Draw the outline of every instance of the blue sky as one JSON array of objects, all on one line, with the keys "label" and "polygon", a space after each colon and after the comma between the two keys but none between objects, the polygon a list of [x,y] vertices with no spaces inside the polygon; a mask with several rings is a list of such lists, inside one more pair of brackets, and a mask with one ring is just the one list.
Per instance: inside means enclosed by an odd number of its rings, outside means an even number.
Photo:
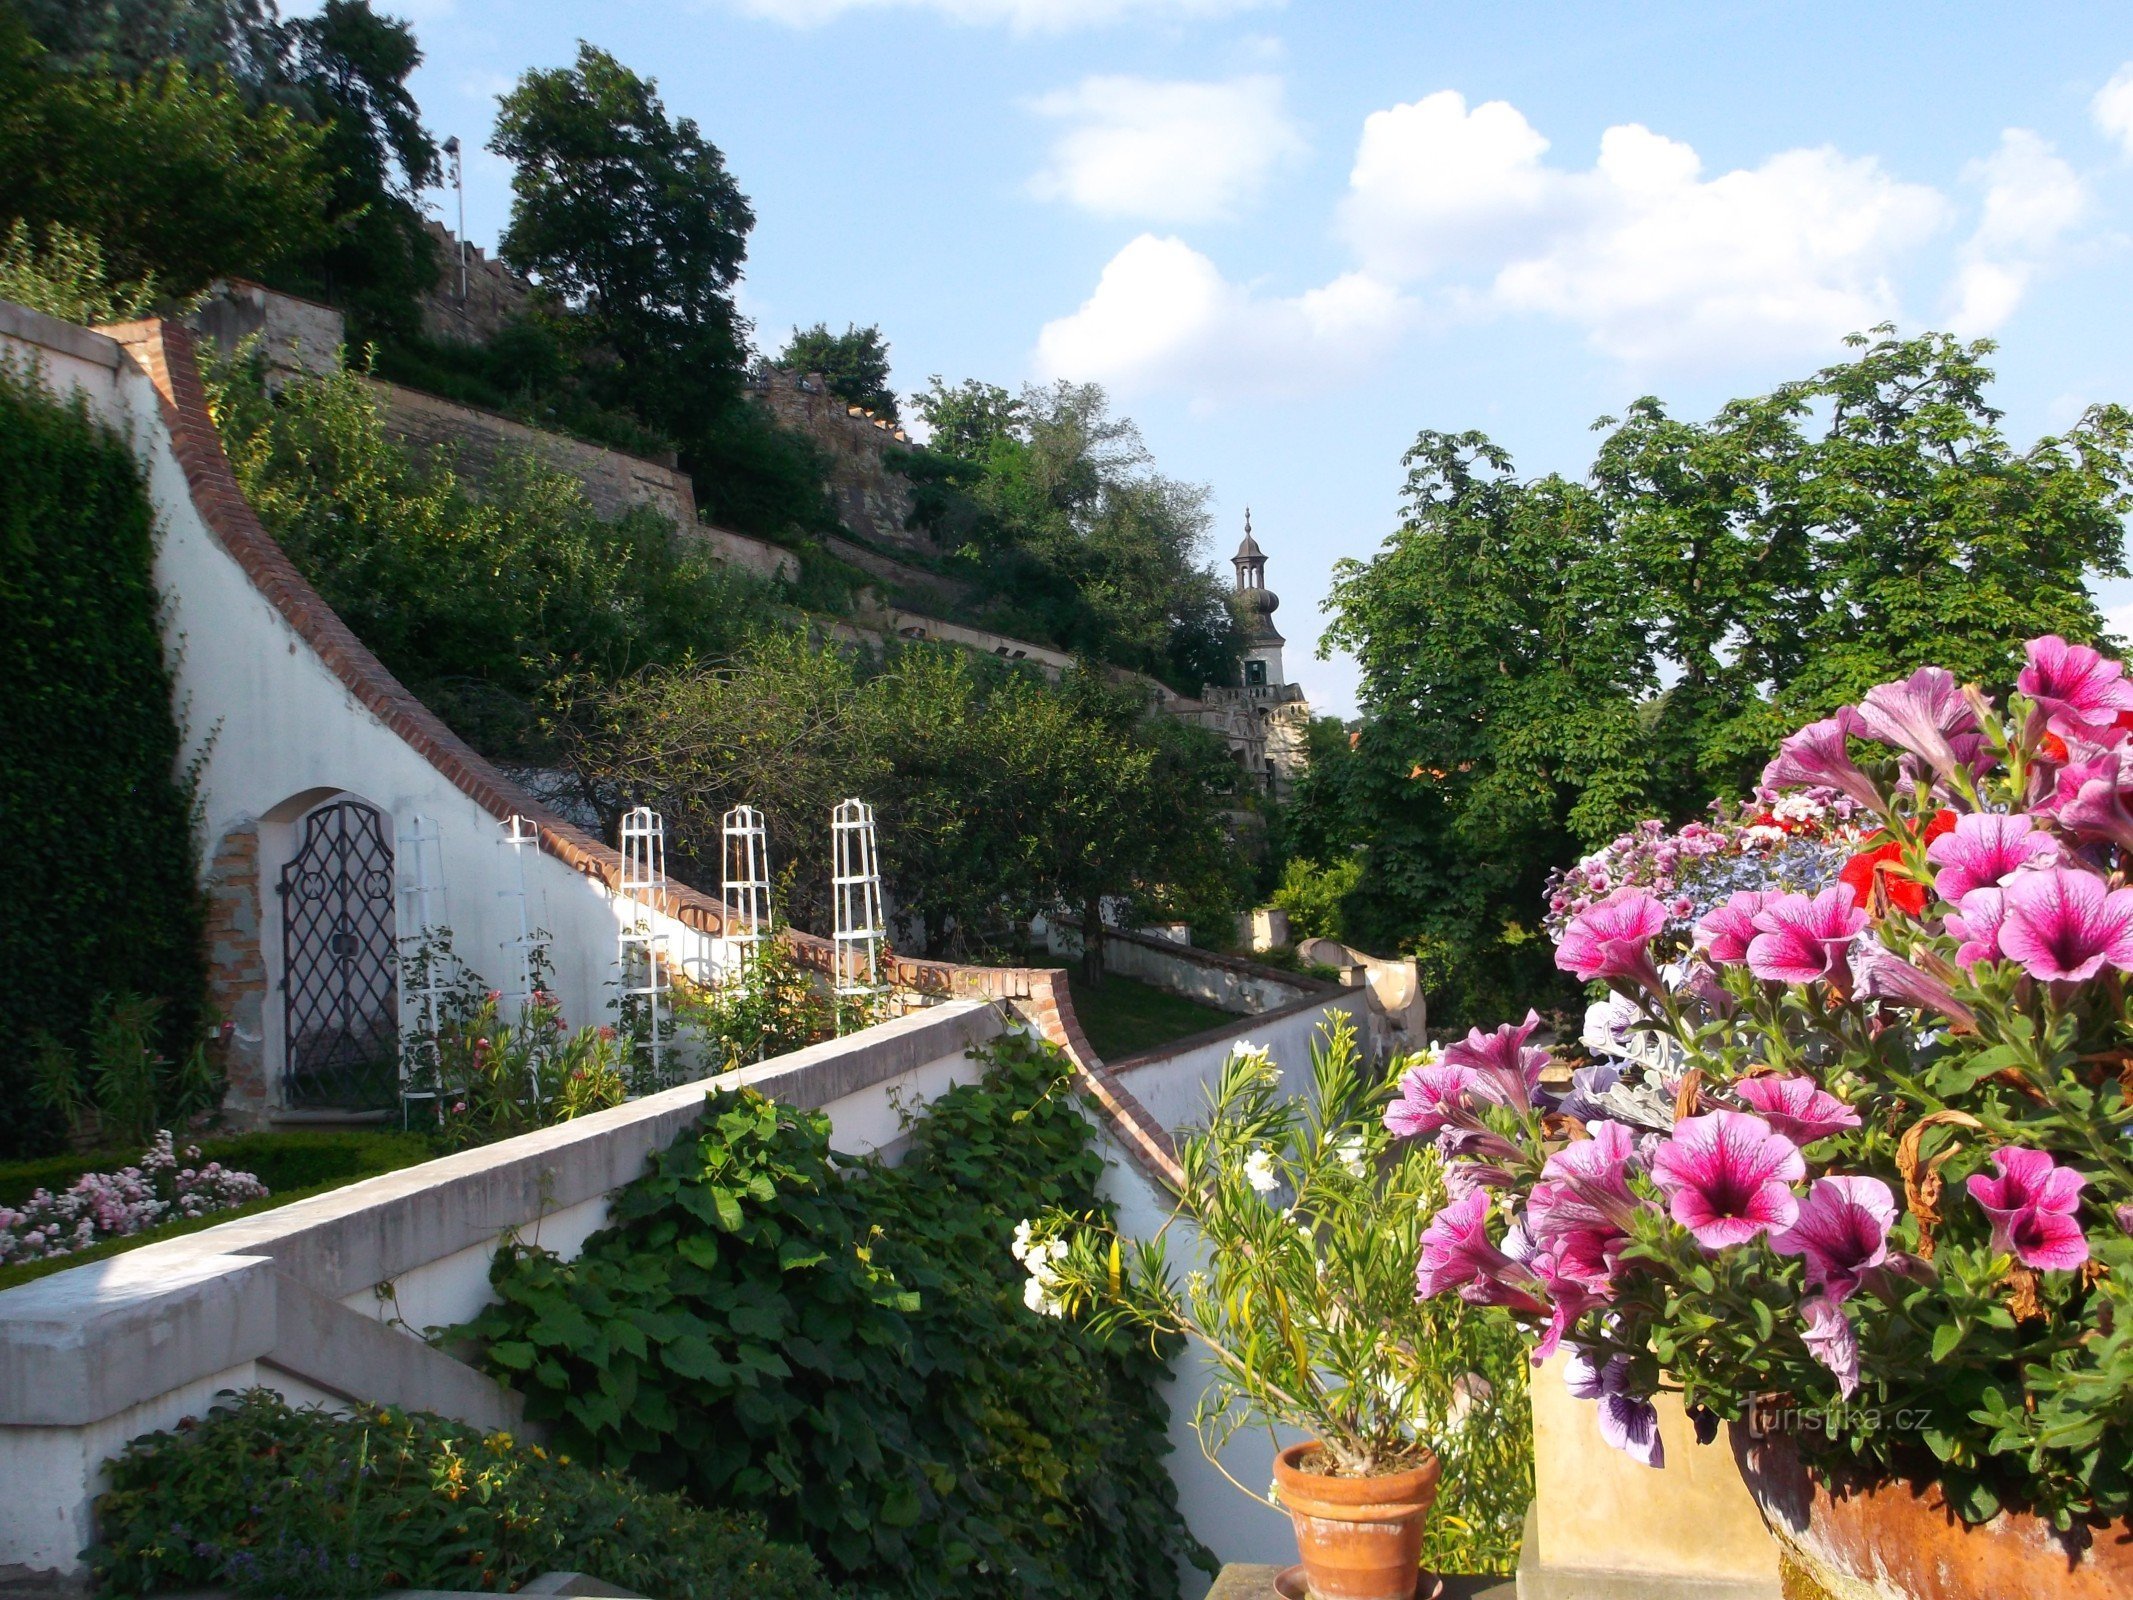
[{"label": "blue sky", "polygon": [[[1217,557],[1228,556],[1250,505],[1296,677],[1327,710],[1352,709],[1353,667],[1313,656],[1330,564],[1369,554],[1395,525],[1402,451],[1420,428],[1484,428],[1528,471],[1581,471],[1591,460],[1590,422],[1646,392],[1693,416],[1838,356],[1842,332],[1884,319],[1998,338],[1999,400],[2018,441],[2067,425],[2092,400],[2133,400],[2133,320],[2126,315],[2133,159],[2133,13],[2123,5],[1338,4],[1314,0],[603,0],[380,0],[415,21],[429,59],[415,83],[432,128],[467,141],[469,234],[492,244],[508,213],[508,168],[483,151],[497,95],[524,67],[568,62],[581,36],[658,79],[664,100],[721,147],[758,214],[741,304],[773,349],[796,323],[879,323],[903,390],[927,378],[1098,379],[1140,424],[1164,471],[1212,487]],[[2104,598],[2133,622],[2133,585],[2112,584]]]}]

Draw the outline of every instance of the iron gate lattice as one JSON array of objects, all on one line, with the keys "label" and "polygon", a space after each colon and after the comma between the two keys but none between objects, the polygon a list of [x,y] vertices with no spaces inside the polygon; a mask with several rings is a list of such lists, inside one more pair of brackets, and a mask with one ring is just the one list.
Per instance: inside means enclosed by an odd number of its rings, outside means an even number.
[{"label": "iron gate lattice", "polygon": [[397,1089],[398,1026],[393,853],[383,814],[365,803],[351,800],[329,803],[306,815],[299,851],[281,872],[285,1017],[284,1104],[293,1107],[374,1108],[393,1105]]}]

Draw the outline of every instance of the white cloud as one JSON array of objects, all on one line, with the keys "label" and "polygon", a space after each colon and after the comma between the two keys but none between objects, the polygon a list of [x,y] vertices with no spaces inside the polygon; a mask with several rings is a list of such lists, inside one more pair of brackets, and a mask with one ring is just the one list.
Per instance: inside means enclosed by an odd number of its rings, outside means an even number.
[{"label": "white cloud", "polygon": [[2098,129],[2118,143],[2129,157],[2133,157],[2133,60],[2121,66],[2091,101],[2091,116]]},{"label": "white cloud", "polygon": [[1078,310],[1043,327],[1036,358],[1042,375],[1100,380],[1127,389],[1177,384],[1204,396],[1293,390],[1363,365],[1410,322],[1414,309],[1392,287],[1361,272],[1345,274],[1322,287],[1294,297],[1265,296],[1227,281],[1209,258],[1175,238],[1143,234],[1124,247],[1107,265],[1093,293]]},{"label": "white cloud", "polygon": [[1965,180],[1985,186],[1979,225],[1965,246],[1949,299],[1948,322],[1953,331],[1969,337],[1994,331],[2013,313],[2038,271],[2089,208],[2086,186],[2050,143],[2028,129],[2006,129],[1993,155],[1968,165]]},{"label": "white cloud", "polygon": [[1004,25],[1018,32],[1053,33],[1132,20],[1183,21],[1209,19],[1280,4],[1282,0],[732,0],[743,12],[796,27],[818,26],[853,11],[896,8],[929,11],[951,21],[971,25]]},{"label": "white cloud", "polygon": [[1054,145],[1049,165],[1032,180],[1031,190],[1041,198],[1060,198],[1096,214],[1174,223],[1210,221],[1229,216],[1257,196],[1272,169],[1303,154],[1304,143],[1285,107],[1282,81],[1262,73],[1224,82],[1162,82],[1122,76],[1097,76],[1033,102],[1036,114],[1069,124]]},{"label": "white cloud", "polygon": [[1582,327],[1594,348],[1636,364],[1694,362],[1717,355],[1788,354],[1827,348],[1837,337],[1895,314],[1890,269],[1945,222],[1948,207],[1934,189],[1895,180],[1875,160],[1821,147],[1780,152],[1758,165],[1708,177],[1694,148],[1631,123],[1606,129],[1593,167],[1581,170],[1545,161],[1550,145],[1514,107],[1499,101],[1468,108],[1459,93],[1447,91],[1373,115],[1366,122],[1342,215],[1342,228],[1369,269],[1394,282],[1434,281],[1475,308],[1550,314]]}]

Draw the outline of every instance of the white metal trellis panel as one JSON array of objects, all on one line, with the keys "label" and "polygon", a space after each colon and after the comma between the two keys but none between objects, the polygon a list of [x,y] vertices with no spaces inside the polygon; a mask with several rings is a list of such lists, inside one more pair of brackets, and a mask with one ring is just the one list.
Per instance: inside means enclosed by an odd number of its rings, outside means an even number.
[{"label": "white metal trellis panel", "polygon": [[736,952],[736,969],[746,972],[772,926],[769,855],[763,815],[745,803],[727,812],[722,821],[723,852],[722,895],[727,917],[727,939]]},{"label": "white metal trellis panel", "polygon": [[833,816],[833,896],[835,917],[833,991],[839,999],[870,999],[882,993],[879,962],[881,941],[885,938],[875,822],[871,806],[853,797],[836,806]]},{"label": "white metal trellis panel", "polygon": [[[441,833],[437,820],[418,812],[410,815],[397,837],[399,908],[396,947],[399,958],[402,1037],[435,1041],[441,1024],[441,1001],[448,987],[442,980],[435,942],[438,935],[449,930],[445,921],[445,885]],[[436,1083],[425,1089],[412,1086],[409,1075],[416,1063],[404,1045],[399,1054],[400,1097],[404,1127],[412,1100],[434,1100],[441,1091]],[[409,970],[408,951],[412,948],[422,953],[420,973]]]},{"label": "white metal trellis panel", "polygon": [[624,815],[621,830],[623,873],[620,887],[625,903],[625,921],[617,938],[620,990],[625,1012],[638,1008],[644,1031],[640,1037],[647,1065],[647,1088],[668,1087],[668,1006],[669,980],[664,936],[658,932],[655,918],[664,908],[667,887],[663,819],[649,807],[637,806]]},{"label": "white metal trellis panel", "polygon": [[[538,850],[539,834],[536,826],[516,812],[504,821],[502,844],[512,851],[514,871],[511,883],[497,891],[498,898],[512,901],[515,905],[517,934],[502,941],[502,947],[515,966],[515,987],[507,997],[514,1003],[517,1022],[524,1029],[535,995],[534,954],[539,945],[539,936],[531,915],[526,879],[525,854],[529,848]],[[529,1086],[537,1101],[541,1092],[540,1077],[546,1054],[546,1040],[537,1041],[528,1058]]]}]

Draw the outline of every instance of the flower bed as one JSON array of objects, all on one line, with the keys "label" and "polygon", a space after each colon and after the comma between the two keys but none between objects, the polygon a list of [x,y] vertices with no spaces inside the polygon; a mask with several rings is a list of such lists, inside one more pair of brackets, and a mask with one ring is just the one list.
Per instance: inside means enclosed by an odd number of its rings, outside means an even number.
[{"label": "flower bed", "polygon": [[218,1162],[203,1161],[198,1146],[188,1145],[180,1155],[169,1130],[162,1130],[137,1162],[108,1172],[88,1171],[59,1194],[39,1187],[18,1207],[0,1207],[0,1263],[21,1263],[72,1255],[103,1242],[144,1232],[164,1220],[202,1217],[269,1197],[267,1188],[254,1174],[225,1168]]},{"label": "flower bed", "polygon": [[2133,690],[2118,663],[2050,636],[2029,643],[2028,664],[2004,707],[1930,668],[1790,737],[1765,772],[1756,811],[1813,822],[1829,873],[1792,883],[1774,869],[1797,838],[1733,839],[1664,853],[1665,829],[1639,833],[1598,872],[1587,862],[1556,926],[1557,964],[1608,990],[1582,1040],[1595,1055],[1560,1099],[1541,1093],[1535,1018],[1470,1036],[1407,1072],[1386,1120],[1397,1134],[1435,1137],[1449,1164],[1452,1196],[1423,1237],[1417,1288],[1507,1308],[1534,1331],[1536,1358],[1565,1346],[1573,1390],[1598,1404],[1601,1432],[1640,1460],[1661,1464],[1652,1393],[1677,1386],[1700,1428],[1748,1416],[1798,1431],[1802,1456],[1828,1480],[1932,1482],[1967,1522],[2031,1509],[2063,1529],[2124,1518],[2133,1503],[2133,1021],[2125,977],[2133,962]]}]

